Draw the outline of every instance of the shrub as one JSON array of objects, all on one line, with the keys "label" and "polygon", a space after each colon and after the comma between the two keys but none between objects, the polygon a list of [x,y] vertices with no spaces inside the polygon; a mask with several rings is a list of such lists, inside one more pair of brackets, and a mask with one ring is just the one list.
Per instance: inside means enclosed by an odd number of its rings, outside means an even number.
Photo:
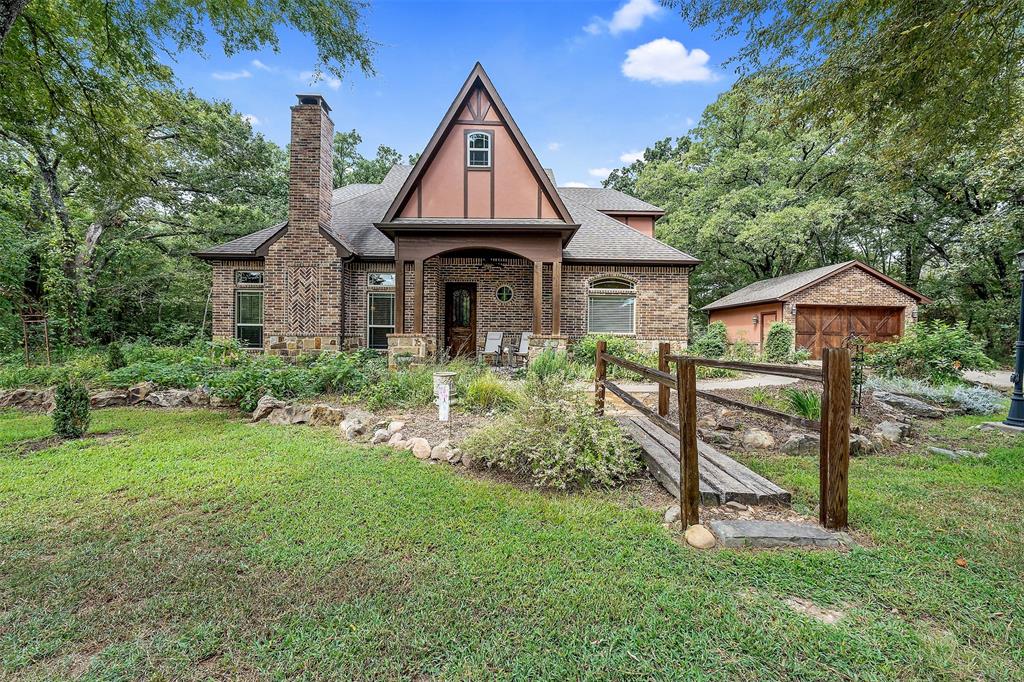
[{"label": "shrub", "polygon": [[528,367],[528,375],[544,381],[551,379],[570,380],[576,374],[567,353],[553,349],[547,349],[536,356],[530,363]]},{"label": "shrub", "polygon": [[1000,393],[984,387],[955,385],[951,384],[933,385],[924,381],[899,377],[890,378],[882,377],[870,377],[865,383],[865,387],[872,390],[879,390],[906,395],[934,403],[956,407],[970,414],[991,414],[1004,409],[1004,398]]},{"label": "shrub", "polygon": [[[633,338],[606,334],[589,334],[578,341],[572,348],[573,369],[575,370],[573,378],[582,379],[589,379],[593,377],[592,370],[595,364],[597,342],[603,339],[606,343],[606,353],[653,368],[657,368],[657,353],[645,350]],[[610,378],[644,381],[643,377],[614,364],[607,364],[606,375]]]},{"label": "shrub", "polygon": [[509,384],[498,377],[492,372],[489,371],[478,375],[468,382],[465,392],[464,399],[466,404],[472,407],[484,410],[506,410],[515,406],[520,396]]},{"label": "shrub", "polygon": [[383,377],[387,371],[387,362],[385,357],[373,350],[362,350],[348,353],[323,354],[311,361],[309,367],[311,377],[318,393],[356,394]]},{"label": "shrub", "polygon": [[718,359],[724,356],[728,347],[727,327],[723,321],[715,321],[708,325],[704,333],[698,336],[688,349],[694,354],[702,357]]},{"label": "shrub", "polygon": [[432,375],[435,367],[421,366],[387,372],[378,380],[364,389],[361,395],[370,409],[384,409],[394,407],[421,407],[431,404],[434,400]]},{"label": "shrub", "polygon": [[[633,445],[622,433],[615,421],[598,417],[579,395],[552,394],[549,375],[546,379],[533,378],[522,403],[509,415],[470,436],[463,444],[464,449],[487,464],[517,474],[527,475],[536,485],[564,489],[612,486],[639,470],[639,461]],[[549,390],[539,392],[535,389],[544,384]]]},{"label": "shrub", "polygon": [[821,415],[821,397],[816,391],[809,390],[789,389],[783,390],[782,394],[791,410],[798,415],[808,419],[820,419]]},{"label": "shrub", "polygon": [[783,363],[791,360],[791,350],[794,340],[794,331],[792,327],[782,322],[775,322],[769,327],[764,346],[764,357],[767,362]]},{"label": "shrub", "polygon": [[744,362],[752,362],[758,359],[756,348],[753,344],[743,340],[739,340],[728,347],[725,355],[725,359]]},{"label": "shrub", "polygon": [[52,415],[55,434],[60,437],[69,439],[82,437],[87,431],[90,420],[90,412],[89,395],[84,385],[78,379],[66,379],[57,386],[55,393],[55,408]]},{"label": "shrub", "polygon": [[926,322],[913,325],[898,341],[872,345],[866,361],[886,376],[902,376],[928,380],[934,383],[956,382],[960,380],[964,369],[990,369],[995,364],[985,355],[983,343],[973,337],[963,322],[951,325],[940,322]]},{"label": "shrub", "polygon": [[124,367],[127,363],[123,352],[119,343],[115,342],[111,342],[107,347],[107,352],[106,367],[108,371],[113,371]]},{"label": "shrub", "polygon": [[1003,396],[997,392],[981,387],[974,386],[968,387],[959,385],[952,390],[952,400],[958,407],[968,414],[985,415],[996,413],[1005,409]]}]

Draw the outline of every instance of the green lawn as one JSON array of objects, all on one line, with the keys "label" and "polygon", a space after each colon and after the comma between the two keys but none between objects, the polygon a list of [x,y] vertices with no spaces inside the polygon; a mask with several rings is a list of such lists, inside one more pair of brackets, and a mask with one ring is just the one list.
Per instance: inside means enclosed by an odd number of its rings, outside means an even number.
[{"label": "green lawn", "polygon": [[[0,678],[203,679],[210,677],[620,679],[1021,679],[1024,675],[1024,445],[1003,435],[970,436],[992,453],[988,460],[951,463],[924,456],[854,460],[851,470],[851,523],[876,544],[850,553],[699,551],[680,545],[660,524],[659,512],[616,504],[614,495],[551,496],[469,479],[444,466],[428,467],[406,455],[344,445],[330,430],[250,425],[218,413],[119,409],[93,412],[93,433],[117,432],[34,452],[19,442],[49,434],[49,418],[0,412]],[[751,464],[796,492],[799,506],[814,503],[816,460],[780,457]],[[835,626],[791,611],[782,601],[791,595],[847,612]],[[939,426],[952,442],[976,419],[958,419]]]}]

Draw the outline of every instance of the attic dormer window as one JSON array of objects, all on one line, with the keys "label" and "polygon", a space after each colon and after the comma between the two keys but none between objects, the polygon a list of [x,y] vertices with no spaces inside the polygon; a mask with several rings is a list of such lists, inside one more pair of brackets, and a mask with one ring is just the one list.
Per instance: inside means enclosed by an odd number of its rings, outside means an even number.
[{"label": "attic dormer window", "polygon": [[489,168],[491,165],[491,134],[487,132],[470,132],[467,137],[467,165],[471,168]]}]

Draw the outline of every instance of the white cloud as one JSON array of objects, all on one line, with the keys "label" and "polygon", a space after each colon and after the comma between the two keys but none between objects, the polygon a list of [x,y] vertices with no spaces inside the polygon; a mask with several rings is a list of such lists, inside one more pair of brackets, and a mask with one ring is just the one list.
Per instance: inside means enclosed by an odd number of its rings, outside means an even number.
[{"label": "white cloud", "polygon": [[591,176],[603,180],[609,176],[613,169],[609,168],[601,167],[588,169],[588,172]]},{"label": "white cloud", "polygon": [[561,186],[571,188],[586,188],[591,186],[586,183],[573,181],[572,182],[568,182]]},{"label": "white cloud", "polygon": [[646,19],[653,17],[660,12],[660,8],[654,0],[629,0],[615,11],[610,20],[595,16],[582,30],[591,35],[597,35],[605,31],[613,35],[628,31],[632,31],[640,28]]},{"label": "white cloud", "polygon": [[258,59],[253,59],[251,62],[251,66],[257,69],[265,71],[274,73],[278,71],[278,69],[274,67],[269,66]]},{"label": "white cloud", "polygon": [[556,152],[560,150],[563,145],[559,142],[552,142],[547,145],[547,149],[550,151]]},{"label": "white cloud", "polygon": [[314,85],[321,81],[327,87],[333,90],[339,90],[341,83],[340,79],[332,76],[320,74],[319,75],[312,71],[304,71],[299,73],[299,80],[304,82],[308,85]]},{"label": "white cloud", "polygon": [[621,154],[619,158],[621,162],[629,164],[643,159],[644,153],[643,151],[632,151]]},{"label": "white cloud", "polygon": [[696,120],[692,117],[687,116],[685,120],[685,124],[688,126],[693,126],[696,122]]},{"label": "white cloud", "polygon": [[230,72],[215,72],[211,74],[211,77],[216,80],[229,81],[253,77],[250,71],[244,69],[240,71]]},{"label": "white cloud", "polygon": [[710,57],[706,52],[700,49],[687,50],[681,42],[664,38],[660,38],[627,51],[627,56],[622,65],[622,73],[630,79],[650,82],[658,84],[678,83],[690,81],[708,81],[715,80],[716,76],[706,65]]},{"label": "white cloud", "polygon": [[253,126],[257,126],[260,125],[260,120],[255,115],[249,114],[243,114],[242,118]]}]

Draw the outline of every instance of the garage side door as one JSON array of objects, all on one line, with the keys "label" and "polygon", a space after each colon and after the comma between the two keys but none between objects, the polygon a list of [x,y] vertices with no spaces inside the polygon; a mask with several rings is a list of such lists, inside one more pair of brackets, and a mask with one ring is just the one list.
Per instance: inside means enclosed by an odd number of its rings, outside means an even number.
[{"label": "garage side door", "polygon": [[840,347],[847,336],[854,333],[870,342],[890,341],[898,337],[902,327],[902,308],[823,306],[798,306],[796,321],[796,346],[810,349],[813,358],[821,358],[822,348],[833,347]]}]

